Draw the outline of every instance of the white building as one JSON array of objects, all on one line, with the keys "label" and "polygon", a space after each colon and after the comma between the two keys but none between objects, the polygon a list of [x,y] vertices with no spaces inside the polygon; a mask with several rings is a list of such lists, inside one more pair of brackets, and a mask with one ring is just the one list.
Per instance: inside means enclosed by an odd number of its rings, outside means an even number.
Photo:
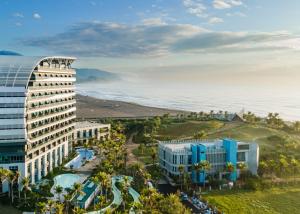
[{"label": "white building", "polygon": [[62,163],[64,157],[68,156],[69,148],[69,144],[74,138],[75,120],[76,116],[75,111],[75,70],[70,67],[75,58],[69,57],[47,57],[43,58],[37,57],[7,56],[0,56],[0,167],[6,168],[15,171],[20,171],[22,177],[29,177],[32,184],[39,180],[55,167]]},{"label": "white building", "polygon": [[75,141],[78,142],[85,142],[92,138],[96,139],[100,141],[104,141],[109,139],[110,137],[110,133],[111,125],[109,124],[104,124],[93,122],[85,121],[81,121],[83,122],[77,122],[75,126]]},{"label": "white building", "polygon": [[[212,167],[207,173],[205,173],[220,179],[226,177],[234,181],[239,175],[238,163],[244,163],[252,174],[257,174],[257,170],[259,161],[259,146],[255,143],[249,143],[239,142],[229,139],[225,139],[223,140],[205,141],[193,140],[175,141],[159,142],[159,163],[165,174],[170,177],[175,177],[180,175],[179,166],[183,165],[186,172],[192,175],[192,178],[195,183],[203,183],[206,176],[201,173],[198,176],[193,169],[193,165],[201,162],[202,161],[208,161]],[[231,162],[235,168],[234,172],[230,173],[226,172],[226,163]]]}]

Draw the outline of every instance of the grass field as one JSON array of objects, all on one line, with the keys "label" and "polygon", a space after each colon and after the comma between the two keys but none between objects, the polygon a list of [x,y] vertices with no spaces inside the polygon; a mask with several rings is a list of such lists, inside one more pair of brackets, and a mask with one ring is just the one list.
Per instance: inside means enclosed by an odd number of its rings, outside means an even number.
[{"label": "grass field", "polygon": [[252,214],[250,213],[259,214],[274,214],[279,213],[298,214],[300,209],[300,205],[299,201],[300,195],[300,187],[287,187],[283,188],[274,188],[269,190],[248,192],[249,191],[233,191],[220,193],[220,192],[213,193],[208,195],[204,197],[211,203],[215,205],[225,213],[228,214]]},{"label": "grass field", "polygon": [[153,148],[156,152],[157,151],[157,147],[156,146],[154,147],[146,147],[144,151],[143,152],[142,154],[141,151],[137,148],[132,151],[135,156],[142,162],[147,165],[147,164],[151,164],[153,163],[153,159],[152,159],[151,155]]},{"label": "grass field", "polygon": [[[158,133],[158,137],[170,137],[173,139],[188,138],[192,138],[195,133],[202,130],[206,131],[209,135],[205,138],[212,139],[217,139],[230,138],[242,141],[251,142],[257,142],[260,146],[260,153],[264,155],[278,150],[278,148],[283,142],[285,138],[291,139],[300,144],[300,136],[296,134],[291,134],[286,132],[282,130],[278,130],[269,128],[263,125],[254,125],[242,123],[225,123],[214,121],[188,121],[184,123],[175,123],[161,128]],[[294,155],[300,157],[300,151],[295,150]]]},{"label": "grass field", "polygon": [[207,132],[211,131],[212,130],[217,130],[223,127],[224,123],[223,122],[215,121],[186,121],[188,122],[180,123],[174,123],[163,127],[159,130],[158,135],[159,136],[167,136],[177,138],[182,138],[192,136],[196,133],[203,130]]}]

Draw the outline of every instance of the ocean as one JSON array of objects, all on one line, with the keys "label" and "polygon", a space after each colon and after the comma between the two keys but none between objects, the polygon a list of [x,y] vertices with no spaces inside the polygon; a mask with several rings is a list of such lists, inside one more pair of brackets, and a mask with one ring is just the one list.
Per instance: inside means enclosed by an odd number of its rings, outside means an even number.
[{"label": "ocean", "polygon": [[87,82],[77,84],[77,93],[84,95],[88,95],[97,98],[111,100],[126,101],[148,106],[184,110],[199,112],[204,111],[209,112],[210,110],[219,111],[238,112],[242,110],[249,111],[261,116],[265,116],[270,112],[278,112],[282,118],[289,121],[293,121],[300,120],[300,89],[295,88],[281,87],[278,85],[274,87],[269,86],[265,87],[254,85],[235,85],[215,83],[211,83],[192,81],[168,81],[168,79],[153,81],[153,79],[132,79],[122,79],[111,81]]}]

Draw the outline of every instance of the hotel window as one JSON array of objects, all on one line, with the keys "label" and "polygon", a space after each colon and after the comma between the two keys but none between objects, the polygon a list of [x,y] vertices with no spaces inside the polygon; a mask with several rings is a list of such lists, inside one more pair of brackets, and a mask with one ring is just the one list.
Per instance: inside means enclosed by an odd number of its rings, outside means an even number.
[{"label": "hotel window", "polygon": [[246,161],[245,152],[238,152],[237,155],[237,161],[240,162],[245,162]]},{"label": "hotel window", "polygon": [[18,166],[10,166],[9,169],[10,170],[14,172],[18,171]]}]

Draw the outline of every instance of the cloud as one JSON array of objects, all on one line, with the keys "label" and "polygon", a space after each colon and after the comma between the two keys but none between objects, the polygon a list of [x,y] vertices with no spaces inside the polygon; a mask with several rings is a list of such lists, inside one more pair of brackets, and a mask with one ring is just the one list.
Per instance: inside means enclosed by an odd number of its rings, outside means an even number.
[{"label": "cloud", "polygon": [[161,18],[150,18],[148,19],[143,19],[142,22],[144,25],[163,25],[167,23],[163,22]]},{"label": "cloud", "polygon": [[243,4],[243,2],[239,0],[214,0],[213,3],[213,7],[216,9],[227,9],[235,6],[239,6]]},{"label": "cloud", "polygon": [[17,22],[14,24],[18,27],[21,27],[22,25],[22,23],[18,22]]},{"label": "cloud", "polygon": [[37,13],[34,13],[33,16],[34,19],[41,19],[41,15]]},{"label": "cloud", "polygon": [[247,15],[241,12],[237,12],[239,11],[231,13],[226,13],[226,16],[232,17],[233,16],[246,17],[247,17]]},{"label": "cloud", "polygon": [[[298,36],[292,35],[285,32],[271,32],[273,33],[259,32],[254,33],[246,32],[219,32],[207,30],[194,25],[172,24],[159,24],[153,20],[151,24],[147,23],[139,25],[128,25],[113,23],[90,22],[80,23],[74,26],[62,33],[48,37],[42,37],[26,39],[21,41],[23,45],[40,48],[59,54],[81,56],[122,57],[155,57],[177,53],[191,53],[189,52],[200,53],[207,52],[226,53],[238,51],[240,52],[290,49],[296,50],[300,50],[300,40]],[[214,24],[222,20],[214,19]]]},{"label": "cloud", "polygon": [[203,3],[202,4],[202,0],[182,0],[183,4],[187,9],[188,13],[195,15],[199,17],[205,18],[208,17],[208,13],[207,15],[206,10],[207,9]]},{"label": "cloud", "polygon": [[24,18],[24,15],[21,13],[20,13],[17,12],[12,15],[15,17],[20,18]]},{"label": "cloud", "polygon": [[224,22],[222,18],[215,17],[211,17],[213,18],[210,18],[208,22],[211,24],[221,23]]}]

